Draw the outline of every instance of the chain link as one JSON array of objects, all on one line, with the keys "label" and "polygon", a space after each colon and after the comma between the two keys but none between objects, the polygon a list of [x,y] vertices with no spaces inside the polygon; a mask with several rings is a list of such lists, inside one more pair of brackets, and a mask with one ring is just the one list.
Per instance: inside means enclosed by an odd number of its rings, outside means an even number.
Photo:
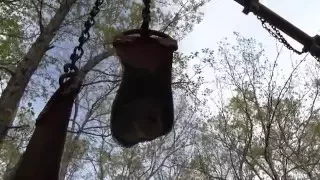
[{"label": "chain link", "polygon": [[90,15],[87,20],[84,24],[85,29],[82,32],[78,40],[79,44],[79,45],[74,48],[73,52],[70,57],[71,63],[66,63],[63,68],[64,70],[64,74],[60,76],[59,81],[60,86],[61,86],[66,78],[69,78],[77,73],[78,73],[79,70],[77,66],[76,67],[76,62],[82,57],[84,53],[83,46],[90,38],[90,34],[89,31],[91,27],[95,24],[95,16],[99,13],[100,9],[99,6],[103,4],[104,0],[96,0],[96,1],[93,8],[90,13]]},{"label": "chain link", "polygon": [[305,52],[303,51],[299,51],[292,47],[282,35],[278,29],[273,25],[267,22],[266,20],[259,16],[256,17],[261,21],[263,28],[267,30],[270,34],[280,42],[287,48],[300,55],[303,53]]},{"label": "chain link", "polygon": [[144,6],[145,6],[142,11],[142,15],[143,21],[141,27],[141,33],[142,31],[141,35],[143,36],[147,36],[148,35],[149,27],[149,26],[151,19],[150,15],[151,11],[150,12],[151,5],[150,7],[151,0],[143,0]]},{"label": "chain link", "polygon": [[[265,29],[274,37],[280,42],[287,48],[300,55],[303,53],[307,52],[305,51],[299,51],[293,48],[281,34],[279,30],[273,25],[267,22],[266,20],[259,16],[256,17],[261,21],[261,22],[264,29]],[[311,54],[319,63],[320,61],[320,57],[318,57],[315,55]],[[271,29],[269,28],[270,26],[271,28]]]}]

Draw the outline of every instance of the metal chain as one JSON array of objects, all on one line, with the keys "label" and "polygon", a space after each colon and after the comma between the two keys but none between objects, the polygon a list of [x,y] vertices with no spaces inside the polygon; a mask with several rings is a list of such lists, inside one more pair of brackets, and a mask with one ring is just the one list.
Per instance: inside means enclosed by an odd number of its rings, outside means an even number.
[{"label": "metal chain", "polygon": [[[293,48],[281,34],[280,32],[275,26],[267,22],[266,20],[259,16],[256,17],[262,22],[262,26],[274,37],[279,41],[287,48],[300,55],[306,52],[307,51],[299,51]],[[320,62],[320,57],[318,57],[315,55],[310,54],[319,62]],[[268,28],[267,23],[268,23],[268,25],[273,29]]]},{"label": "metal chain", "polygon": [[[273,25],[267,22],[266,20],[259,16],[256,17],[261,21],[261,22],[264,29],[265,29],[274,37],[279,41],[287,48],[300,55],[303,53],[305,52],[303,51],[299,51],[293,48],[282,35],[278,29]],[[271,29],[269,28],[270,26],[271,28]]]},{"label": "metal chain", "polygon": [[103,4],[104,0],[96,0],[96,1],[93,8],[90,13],[90,15],[87,20],[84,24],[85,29],[82,32],[78,40],[79,44],[79,45],[74,48],[73,52],[70,57],[71,63],[66,63],[63,68],[64,70],[64,74],[60,76],[59,81],[60,86],[61,86],[66,78],[69,78],[77,73],[78,73],[79,70],[77,66],[76,67],[76,62],[82,57],[84,53],[83,46],[90,38],[90,34],[89,31],[91,27],[95,24],[95,19],[94,21],[95,16],[99,13],[100,9],[99,6]]},{"label": "metal chain", "polygon": [[148,34],[149,29],[149,25],[151,20],[150,14],[150,10],[151,6],[150,7],[151,0],[143,0],[144,6],[145,6],[142,11],[142,15],[143,21],[141,27],[141,33],[142,31],[141,35],[143,36],[147,36]]}]

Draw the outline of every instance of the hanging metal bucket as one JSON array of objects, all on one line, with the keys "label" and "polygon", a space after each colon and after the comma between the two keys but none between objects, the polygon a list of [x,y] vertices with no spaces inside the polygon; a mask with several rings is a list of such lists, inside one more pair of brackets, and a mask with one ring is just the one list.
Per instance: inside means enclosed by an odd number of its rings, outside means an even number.
[{"label": "hanging metal bucket", "polygon": [[114,38],[113,45],[123,67],[122,81],[112,106],[111,117],[111,132],[114,139],[120,144],[125,147],[130,147],[140,142],[149,141],[153,140],[168,133],[172,130],[174,122],[174,112],[171,85],[172,66],[173,52],[177,50],[177,41],[171,38],[167,35],[157,31],[149,30],[151,36],[140,36],[141,30],[130,30]]}]

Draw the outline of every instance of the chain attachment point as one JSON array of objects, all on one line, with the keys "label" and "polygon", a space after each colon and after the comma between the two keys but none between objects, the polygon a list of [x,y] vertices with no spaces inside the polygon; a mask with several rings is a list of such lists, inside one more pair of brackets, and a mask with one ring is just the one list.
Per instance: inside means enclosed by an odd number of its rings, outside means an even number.
[{"label": "chain attachment point", "polygon": [[151,19],[150,15],[151,11],[150,12],[151,5],[150,7],[151,0],[143,0],[144,6],[145,6],[142,11],[142,15],[143,21],[141,27],[141,36],[148,36],[149,34],[149,27]]}]

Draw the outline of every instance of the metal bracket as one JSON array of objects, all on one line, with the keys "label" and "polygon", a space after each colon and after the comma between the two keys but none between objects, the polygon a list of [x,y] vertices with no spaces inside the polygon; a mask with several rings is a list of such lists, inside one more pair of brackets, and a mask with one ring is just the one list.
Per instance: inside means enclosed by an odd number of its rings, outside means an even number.
[{"label": "metal bracket", "polygon": [[234,0],[245,8],[243,10],[242,12],[247,15],[251,12],[255,12],[258,11],[258,10],[260,6],[259,0]]}]

